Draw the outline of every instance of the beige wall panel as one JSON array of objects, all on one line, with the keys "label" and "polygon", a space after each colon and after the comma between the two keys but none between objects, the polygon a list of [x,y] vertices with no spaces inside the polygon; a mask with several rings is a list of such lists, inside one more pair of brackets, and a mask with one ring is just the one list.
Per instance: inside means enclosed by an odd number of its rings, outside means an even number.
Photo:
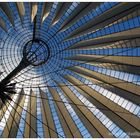
[{"label": "beige wall panel", "polygon": [[[44,107],[44,111],[46,115],[46,117],[48,124],[48,128],[52,128],[50,129],[49,130],[51,139],[52,138],[57,138],[58,137],[56,132],[55,134],[56,131],[55,124],[54,124],[51,112],[49,105],[48,100],[44,99],[42,99],[42,103]],[[40,92],[41,98],[47,98],[47,95],[41,90]]]},{"label": "beige wall panel", "polygon": [[43,6],[42,10],[41,23],[43,23],[46,18],[47,18],[49,14],[53,3],[51,2],[47,2],[49,3],[44,3]]},{"label": "beige wall panel", "polygon": [[25,14],[25,11],[24,2],[16,2],[17,8],[21,21],[22,23],[22,19]]},{"label": "beige wall panel", "polygon": [[44,134],[45,139],[46,138],[50,138],[50,132],[48,126],[47,128],[48,124],[48,121],[46,115],[44,107],[45,109],[45,107],[42,101],[42,98],[41,100],[41,109],[42,117],[43,125],[42,123]]},{"label": "beige wall panel", "polygon": [[0,16],[0,26],[3,30],[7,32],[7,29],[4,21]]},{"label": "beige wall panel", "polygon": [[102,136],[103,137],[114,137],[110,135],[110,133],[106,127],[102,125],[102,123],[86,108],[88,107],[85,107],[83,103],[78,99],[68,87],[64,86],[61,84],[59,84],[59,86],[67,96],[68,97],[76,104],[82,105],[84,106],[78,106],[79,109],[87,118],[94,126]]},{"label": "beige wall panel", "polygon": [[67,68],[77,73],[85,75],[89,77],[92,77],[98,80],[105,81],[103,82],[108,83],[112,85],[120,88],[129,92],[131,92],[136,95],[140,96],[140,91],[139,93],[140,89],[140,86],[138,86],[134,84],[126,82],[122,80],[117,79],[113,77],[111,77],[107,75],[106,75],[93,71],[77,66],[75,67]]},{"label": "beige wall panel", "polygon": [[[136,129],[130,124],[122,118],[115,112],[112,111],[114,110],[109,110],[111,109],[106,106],[104,105],[106,104],[102,104],[102,99],[98,100],[97,101],[95,96],[94,98],[95,94],[94,96],[93,93],[92,94],[90,90],[91,95],[90,93],[89,95],[89,92],[85,92],[79,88],[77,87],[76,87],[79,92],[84,96],[92,103],[100,110],[109,118],[112,120],[113,120],[113,122],[126,132],[134,133],[139,131]],[[129,137],[133,137],[135,136],[131,136]]]},{"label": "beige wall panel", "polygon": [[0,2],[0,7],[4,12],[9,19],[9,20],[14,27],[14,19],[13,14],[8,4],[9,3]]},{"label": "beige wall panel", "polygon": [[37,116],[37,100],[36,93],[35,95],[33,91],[32,90],[31,97],[31,102],[30,106],[31,104],[30,108],[31,110],[30,111],[32,115],[30,115],[30,124],[33,129],[30,129],[30,137],[32,138],[36,138],[37,136],[36,132],[37,134],[37,118],[36,120]]},{"label": "beige wall panel", "polygon": [[98,45],[100,44],[113,42],[123,40],[124,40],[128,39],[126,40],[138,38],[140,37],[140,28],[135,28],[133,29],[132,29],[124,31],[111,34],[102,36],[100,37],[95,38],[83,41],[80,42],[75,44],[75,45],[69,47],[66,49],[75,49],[79,47],[79,46],[82,47],[94,45],[98,44]]},{"label": "beige wall panel", "polygon": [[136,57],[122,56],[113,56],[109,55],[111,56],[96,55],[77,55],[70,58],[67,58],[67,59],[79,61],[85,61],[89,63],[96,62],[107,63],[122,64],[130,65],[135,66],[140,66],[140,57]]},{"label": "beige wall panel", "polygon": [[[3,138],[7,138],[8,137],[11,130],[13,124],[14,118],[16,111],[17,107],[18,107],[17,103],[18,103],[19,100],[20,102],[20,96],[18,96],[13,106],[13,108],[11,112],[10,113],[9,117],[7,121],[4,129],[2,135]],[[6,108],[7,107],[6,109],[9,113],[9,109],[7,104]],[[9,104],[10,104],[10,103],[8,100]]]},{"label": "beige wall panel", "polygon": [[33,22],[35,17],[37,13],[38,7],[38,3],[36,2],[32,2],[31,5],[31,22]]},{"label": "beige wall panel", "polygon": [[[118,105],[114,103],[110,100],[103,96],[97,92],[95,91],[91,88],[85,85],[81,86],[80,85],[79,88],[86,92],[91,96],[97,100],[100,101],[102,101],[102,104],[109,108],[109,109],[113,111],[122,118],[129,123],[138,131],[140,131],[140,119],[134,115],[129,112]],[[81,85],[82,83],[82,82],[76,79],[75,78],[70,76],[66,76],[65,78],[73,84],[75,85],[79,84]]]},{"label": "beige wall panel", "polygon": [[26,121],[24,131],[24,136],[25,138],[29,138],[30,136],[30,125],[29,127],[30,123],[30,116],[31,110],[30,106],[31,102],[31,97],[29,95],[28,101],[29,99],[28,103],[26,117]]},{"label": "beige wall panel", "polygon": [[[21,97],[21,99],[19,103],[19,105],[16,110],[18,112],[15,113],[14,120],[15,120],[12,125],[12,127],[10,131],[9,137],[11,138],[15,138],[17,135],[18,130],[20,121],[21,117],[22,119],[21,115],[23,110],[22,107],[24,106],[25,96]],[[24,133],[23,136],[24,138]]]},{"label": "beige wall panel", "polygon": [[[92,19],[94,20],[89,21],[86,25],[82,26],[73,32],[72,33],[68,38],[69,40],[69,38],[73,38],[81,35],[86,34],[88,33],[104,27],[107,25],[108,25],[116,21],[117,21],[123,17],[127,16],[130,12],[132,14],[133,11],[139,8],[138,3],[131,3],[131,4],[127,2],[122,2],[124,3],[121,3],[113,7],[105,12],[104,12],[100,15],[94,18]],[[95,6],[91,6],[94,8],[92,9],[95,9],[96,5],[99,6],[99,4],[95,3],[95,4],[93,3]],[[76,20],[72,21],[75,22],[75,21]]]},{"label": "beige wall panel", "polygon": [[65,119],[65,122],[68,127],[69,125],[69,132],[66,132],[68,131],[64,129],[66,128],[63,128],[66,133],[68,136],[69,137],[73,137],[77,138],[75,137],[79,138],[82,137],[77,127],[71,117],[64,104],[64,103],[61,102],[62,101],[58,94],[54,89],[50,88],[49,87],[50,92],[51,92],[54,99],[55,100],[60,101],[60,102],[56,102],[57,107],[58,107],[61,112],[62,116],[63,114],[63,119]]}]

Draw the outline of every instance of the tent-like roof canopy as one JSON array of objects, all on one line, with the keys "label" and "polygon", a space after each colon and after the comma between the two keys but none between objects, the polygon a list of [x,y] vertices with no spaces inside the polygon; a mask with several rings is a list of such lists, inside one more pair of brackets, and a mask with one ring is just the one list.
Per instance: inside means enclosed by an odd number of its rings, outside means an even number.
[{"label": "tent-like roof canopy", "polygon": [[51,138],[62,137],[71,138],[86,138],[119,137],[123,138],[132,137],[140,137],[140,3],[100,2],[68,2],[8,2],[4,3],[0,2],[0,93],[0,137],[5,138],[11,137],[22,138],[34,138],[38,137]]}]

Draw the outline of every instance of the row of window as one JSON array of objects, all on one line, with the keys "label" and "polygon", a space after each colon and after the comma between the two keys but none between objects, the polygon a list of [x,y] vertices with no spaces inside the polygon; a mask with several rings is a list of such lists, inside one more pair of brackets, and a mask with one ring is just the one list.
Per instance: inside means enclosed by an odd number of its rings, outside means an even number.
[{"label": "row of window", "polygon": [[112,77],[125,81],[133,83],[139,85],[140,83],[140,76],[138,75],[128,73],[124,72],[122,72],[114,70],[107,69],[103,68],[96,67],[95,66],[94,71],[96,71],[100,73],[105,74]]},{"label": "row of window", "polygon": [[90,81],[76,74],[74,75],[73,76],[78,79],[85,84],[90,87],[94,90],[98,92],[100,94],[104,96],[113,102],[117,104],[131,113],[137,116],[138,117],[140,117],[140,106],[139,106],[135,104],[130,101],[127,101],[129,100],[122,98],[124,97],[121,97],[118,95],[98,85],[97,85]]},{"label": "row of window", "polygon": [[71,52],[75,52],[75,54],[81,54],[85,55],[83,54],[89,55],[93,55],[91,54],[96,55],[106,55],[121,56],[140,56],[140,47],[131,47],[127,48],[103,48],[99,49],[87,50],[80,50],[76,52],[74,51],[69,51],[71,50],[67,51],[68,52],[64,55],[69,55],[64,57],[73,56],[74,53]]},{"label": "row of window", "polygon": [[40,122],[43,122],[41,108],[41,102],[40,97],[39,90],[40,89],[36,88],[33,90],[37,97],[37,107],[36,105],[37,109],[37,131],[38,137],[44,138],[42,137],[44,137],[44,133],[43,130],[44,132],[43,128],[43,124]]},{"label": "row of window", "polygon": [[65,136],[64,132],[59,119],[58,114],[55,107],[54,101],[51,100],[53,100],[52,96],[49,91],[46,90],[46,94],[48,99],[49,104],[53,119],[55,126],[58,136],[59,137],[64,138]]},{"label": "row of window", "polygon": [[[54,16],[55,16],[56,12],[56,10],[58,6],[59,3],[58,2],[54,2],[52,5],[52,6],[50,10],[49,14],[45,20],[42,26],[43,29],[44,27],[47,32],[47,28],[48,29],[50,24],[51,24],[52,21]],[[46,37],[47,37],[47,36],[46,35]]]},{"label": "row of window", "polygon": [[96,66],[87,64],[81,64],[81,66],[87,69],[98,72],[102,74],[103,74],[116,78],[124,81],[133,83],[139,85],[140,81],[140,76],[135,74],[128,73],[120,71],[108,69],[106,68]]},{"label": "row of window", "polygon": [[104,114],[98,109],[82,95],[74,88],[76,87],[70,86],[69,87],[78,99],[82,102],[83,102],[83,103],[93,114],[98,120],[99,118],[99,120],[112,134],[116,137],[120,137],[124,136],[125,137],[129,137],[125,132],[114,123],[113,122],[112,120],[111,120]]},{"label": "row of window", "polygon": [[30,93],[29,89],[26,89],[25,92],[25,94],[27,94],[26,98],[25,96],[25,99],[24,104],[21,116],[18,130],[17,135],[16,137],[19,138],[23,138],[24,137],[24,133],[25,127],[26,121],[25,123],[27,112],[26,111],[28,107],[29,103],[28,105],[29,100],[29,96],[27,96],[30,95]]},{"label": "row of window", "polygon": [[[104,3],[99,6],[95,9],[94,9],[90,12],[77,21],[70,27],[68,28],[64,31],[59,33],[52,39],[50,43],[53,43],[55,41],[57,47],[58,42],[62,41],[63,39],[64,41],[64,38],[68,37],[70,33],[71,33],[78,28],[84,25],[88,22],[92,20],[96,17],[102,14],[102,13],[115,6],[119,3],[116,2],[108,2]],[[50,30],[51,32],[51,29]]]},{"label": "row of window", "polygon": [[91,137],[90,133],[88,131],[78,116],[72,107],[69,103],[66,98],[63,94],[63,92],[59,89],[61,88],[56,88],[57,91],[61,99],[64,103],[65,106],[69,113],[71,117],[75,123],[77,127],[79,130],[79,131],[84,138],[86,138]]},{"label": "row of window", "polygon": [[[0,135],[2,135],[2,133],[7,124],[6,124],[11,114],[12,109],[15,108],[14,105],[18,98],[18,94],[14,95],[14,96],[12,100],[14,100],[10,102],[10,100],[8,104],[6,104],[6,109],[7,109],[5,113],[3,112],[4,110],[3,109],[1,110],[4,114],[4,115],[1,120],[0,123]],[[12,117],[13,117],[13,116],[12,115]]]},{"label": "row of window", "polygon": [[[135,17],[137,18],[129,19],[128,21],[122,22],[118,24],[114,24],[110,26],[100,29],[97,31],[82,35],[72,39],[66,41],[59,45],[60,46],[61,44],[62,48],[61,46],[62,49],[67,48],[81,41],[87,40],[100,37],[111,34],[120,32],[135,28],[139,27],[140,25],[140,17]],[[122,28],[123,27],[125,28]]]},{"label": "row of window", "polygon": [[59,29],[62,25],[64,21],[68,19],[68,18],[72,13],[75,9],[76,11],[76,8],[79,4],[79,2],[73,2],[70,7],[69,7],[65,13],[62,17],[60,17],[59,21],[51,28],[49,29],[48,33],[48,37],[53,36]]}]

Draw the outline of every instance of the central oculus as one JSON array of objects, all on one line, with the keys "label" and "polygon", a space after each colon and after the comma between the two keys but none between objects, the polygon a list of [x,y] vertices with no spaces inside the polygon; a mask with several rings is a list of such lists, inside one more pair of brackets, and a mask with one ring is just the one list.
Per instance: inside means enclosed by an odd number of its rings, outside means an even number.
[{"label": "central oculus", "polygon": [[34,66],[38,66],[43,64],[46,63],[50,55],[50,51],[48,46],[44,41],[37,39],[33,40],[32,42],[32,40],[26,43],[24,48],[23,51],[23,57],[27,63]]}]

